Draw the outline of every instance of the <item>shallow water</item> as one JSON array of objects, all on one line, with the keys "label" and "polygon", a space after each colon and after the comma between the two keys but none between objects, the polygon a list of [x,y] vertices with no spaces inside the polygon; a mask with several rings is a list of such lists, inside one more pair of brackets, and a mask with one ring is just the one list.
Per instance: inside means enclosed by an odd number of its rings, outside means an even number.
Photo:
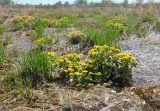
[{"label": "shallow water", "polygon": [[160,80],[160,34],[157,34],[157,33],[153,31],[149,33],[149,35],[144,38],[138,38],[138,37],[134,35],[127,40],[124,40],[122,44],[122,50],[132,53],[133,55],[137,60],[138,64],[136,68],[133,71],[132,76],[133,74],[134,86],[136,86],[148,84],[157,84]]}]

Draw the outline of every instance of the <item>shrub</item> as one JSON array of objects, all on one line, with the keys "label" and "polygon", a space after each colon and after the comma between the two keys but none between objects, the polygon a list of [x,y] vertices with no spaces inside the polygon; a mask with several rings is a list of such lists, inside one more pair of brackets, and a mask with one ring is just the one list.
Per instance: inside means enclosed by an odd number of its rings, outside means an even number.
[{"label": "shrub", "polygon": [[122,52],[118,49],[104,45],[105,46],[96,46],[88,52],[88,58],[84,59],[86,60],[81,59],[82,55],[83,54],[75,54],[77,53],[62,56],[58,61],[59,65],[60,68],[63,69],[62,73],[60,76],[64,78],[65,78],[72,83],[86,85],[89,83],[102,83],[107,82],[111,80],[114,83],[120,85],[128,85],[132,83],[131,73],[132,69],[132,68],[136,66],[136,60],[128,53],[124,53]]},{"label": "shrub", "polygon": [[32,86],[33,87],[38,85],[36,84],[42,83],[46,80],[50,80],[52,78],[52,74],[53,66],[51,63],[51,60],[53,63],[55,59],[54,55],[55,57],[55,55],[49,53],[48,55],[46,52],[40,52],[39,50],[35,50],[35,51],[29,53],[24,56],[21,63],[20,63],[22,71],[23,84],[25,85],[29,85],[28,84]]}]

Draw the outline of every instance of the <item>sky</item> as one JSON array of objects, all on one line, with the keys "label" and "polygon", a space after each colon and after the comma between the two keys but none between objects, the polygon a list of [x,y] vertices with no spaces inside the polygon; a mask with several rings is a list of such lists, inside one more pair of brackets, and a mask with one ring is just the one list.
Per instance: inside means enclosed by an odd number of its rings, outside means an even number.
[{"label": "sky", "polygon": [[[70,2],[71,3],[72,3],[76,0],[12,0],[16,2],[16,3],[25,4],[30,4],[37,5],[41,3],[44,4],[54,4],[59,1],[62,1],[64,3],[66,1]],[[102,0],[86,0],[89,2],[93,1],[94,2],[99,2]],[[123,0],[112,0],[117,3],[123,2]],[[131,3],[132,1],[132,3],[136,1],[137,0],[127,0]],[[159,2],[160,2],[160,0],[153,0]],[[146,1],[148,0],[143,0]]]}]

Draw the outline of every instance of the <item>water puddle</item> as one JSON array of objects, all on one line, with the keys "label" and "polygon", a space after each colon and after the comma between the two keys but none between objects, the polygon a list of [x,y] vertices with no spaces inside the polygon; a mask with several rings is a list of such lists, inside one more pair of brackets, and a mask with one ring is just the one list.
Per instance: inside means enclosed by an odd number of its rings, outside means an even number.
[{"label": "water puddle", "polygon": [[160,44],[157,43],[160,43],[160,34],[156,34],[155,32],[151,32],[147,37],[143,38],[139,38],[135,36],[132,36],[130,39],[123,41],[122,46],[122,50],[126,51],[127,52],[132,53],[137,60],[138,64],[136,68],[135,70],[134,68],[132,75],[133,75],[134,85],[135,86],[143,85],[148,84],[157,84],[160,79]]}]

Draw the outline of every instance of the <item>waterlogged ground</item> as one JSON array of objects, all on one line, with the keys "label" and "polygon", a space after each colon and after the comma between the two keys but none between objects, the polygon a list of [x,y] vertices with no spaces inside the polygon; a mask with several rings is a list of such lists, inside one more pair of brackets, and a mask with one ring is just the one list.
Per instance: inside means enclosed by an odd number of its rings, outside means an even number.
[{"label": "waterlogged ground", "polygon": [[138,65],[135,70],[134,68],[133,74],[132,72],[134,82],[134,86],[139,86],[149,84],[154,85],[158,84],[158,83],[160,79],[160,33],[158,33],[155,31],[150,31],[148,35],[145,37],[139,38],[138,36],[134,35],[127,40],[124,40],[122,44],[122,48],[124,51],[132,53],[137,60],[138,61]]},{"label": "waterlogged ground", "polygon": [[[74,87],[64,87],[54,83],[50,84],[46,84],[37,89],[32,91],[32,98],[27,98],[16,95],[12,97],[6,99],[2,97],[5,96],[0,93],[0,110],[5,111],[44,111],[74,111],[72,110],[79,111],[99,111],[97,110],[104,111],[140,111],[144,109],[146,102],[139,97],[134,91],[130,91],[131,88],[124,90],[120,93],[116,92],[114,88],[109,88],[105,85],[101,86],[100,85],[94,86],[88,89],[77,89]],[[146,37],[141,38],[135,35],[128,38],[122,42],[122,48],[124,51],[132,53],[138,62],[138,66],[134,69],[132,73],[135,87],[144,86],[148,84],[154,85],[157,84],[160,79],[160,44],[160,34],[154,31],[150,31]],[[78,49],[78,46],[74,46],[70,47],[65,36],[66,31],[59,31],[55,29],[47,29],[47,33],[48,32],[58,37],[57,40],[50,49],[56,52],[60,55],[69,51],[70,52],[74,50]],[[12,40],[11,44],[7,46],[8,49],[15,48],[20,53],[29,50],[34,47],[29,37],[24,33],[15,32],[7,33],[12,35]],[[150,95],[155,98],[156,102],[160,102],[157,98],[159,93],[155,93],[154,96],[151,90]],[[151,88],[155,91],[159,92],[159,88]],[[137,93],[143,93],[140,88]],[[66,30],[75,30],[71,28]],[[145,91],[148,92],[148,88],[146,88]]]},{"label": "waterlogged ground", "polygon": [[[151,30],[146,37],[139,37],[136,35],[132,35],[131,37],[127,37],[127,39],[122,42],[122,46],[121,47],[123,51],[129,52],[134,55],[135,58],[137,59],[138,63],[137,67],[133,70],[132,74],[134,82],[134,86],[142,86],[148,84],[154,85],[158,84],[158,83],[160,79],[160,33],[159,33],[155,31]],[[77,50],[79,46],[71,46],[66,42],[68,41],[65,36],[66,32],[64,31],[59,31],[56,29],[54,29],[50,28],[52,29],[47,29],[46,32],[56,36],[58,38],[55,38],[56,40],[52,47],[50,47],[50,50],[54,51],[60,55],[63,54],[68,53],[66,52],[73,53],[71,52]],[[24,33],[13,32],[11,33],[7,33],[7,34],[12,36],[12,42],[8,47],[8,49],[15,48],[20,53],[29,50],[34,47],[29,37]],[[68,31],[75,30],[74,28],[70,28],[66,30]]]}]

